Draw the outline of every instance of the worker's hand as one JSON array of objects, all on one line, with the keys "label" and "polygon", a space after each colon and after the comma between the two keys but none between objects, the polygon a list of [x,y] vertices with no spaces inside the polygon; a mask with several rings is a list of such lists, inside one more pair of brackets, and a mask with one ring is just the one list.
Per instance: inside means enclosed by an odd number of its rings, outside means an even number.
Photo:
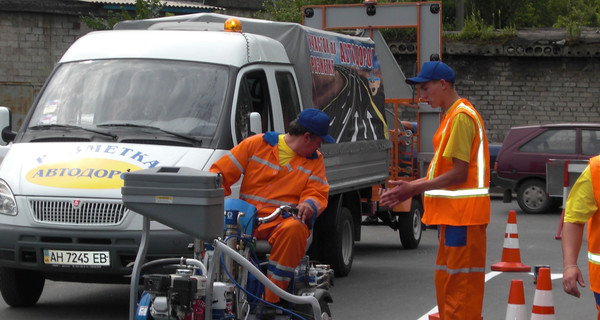
[{"label": "worker's hand", "polygon": [[314,214],[314,211],[311,205],[305,202],[301,202],[301,203],[297,205],[298,212],[297,217],[300,221],[306,224],[309,224]]},{"label": "worker's hand", "polygon": [[580,292],[577,285],[578,283],[582,287],[586,287],[582,275],[581,271],[578,266],[573,265],[574,266],[569,266],[564,270],[563,277],[563,288],[566,293],[574,296],[580,298]]},{"label": "worker's hand", "polygon": [[393,207],[412,197],[413,193],[413,189],[410,183],[406,181],[402,180],[392,180],[387,183],[395,187],[385,192],[381,197],[380,203],[382,206]]}]

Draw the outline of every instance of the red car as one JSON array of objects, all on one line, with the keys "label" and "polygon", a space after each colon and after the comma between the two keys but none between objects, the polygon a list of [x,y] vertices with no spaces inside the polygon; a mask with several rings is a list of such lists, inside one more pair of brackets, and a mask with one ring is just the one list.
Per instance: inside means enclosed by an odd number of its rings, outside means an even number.
[{"label": "red car", "polygon": [[505,189],[504,198],[505,202],[511,202],[513,191],[517,196],[517,201],[521,209],[527,213],[541,213],[549,209],[552,205],[561,203],[562,198],[551,198],[546,191],[546,163],[551,159],[586,160],[593,156],[600,154],[600,124],[588,123],[563,123],[561,124],[553,124],[522,126],[511,128],[505,139],[497,156],[492,176],[492,183]]}]

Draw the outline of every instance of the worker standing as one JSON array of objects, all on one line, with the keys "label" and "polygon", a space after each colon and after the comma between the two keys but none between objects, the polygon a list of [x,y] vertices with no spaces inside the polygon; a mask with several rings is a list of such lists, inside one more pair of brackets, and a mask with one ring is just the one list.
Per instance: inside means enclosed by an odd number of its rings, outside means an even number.
[{"label": "worker standing", "polygon": [[562,234],[563,268],[563,287],[565,292],[576,297],[580,297],[580,292],[577,285],[585,287],[585,283],[580,269],[577,264],[577,258],[581,247],[585,223],[588,223],[587,237],[588,241],[588,261],[590,288],[594,293],[597,308],[599,312],[596,318],[600,320],[600,218],[598,202],[600,204],[600,155],[590,159],[589,164],[576,181],[567,199]]},{"label": "worker standing", "polygon": [[448,65],[439,61],[425,62],[417,77],[407,79],[406,83],[419,85],[421,100],[435,108],[439,106],[444,114],[440,125],[433,138],[435,153],[431,161],[426,177],[411,181],[392,181],[388,182],[394,187],[382,195],[381,205],[392,207],[415,195],[424,193],[424,210],[423,223],[438,226],[439,247],[436,262],[435,280],[436,294],[440,319],[472,320],[481,318],[484,293],[486,252],[486,228],[490,218],[489,180],[490,180],[488,143],[482,118],[469,101],[459,96],[454,86],[455,73]]}]

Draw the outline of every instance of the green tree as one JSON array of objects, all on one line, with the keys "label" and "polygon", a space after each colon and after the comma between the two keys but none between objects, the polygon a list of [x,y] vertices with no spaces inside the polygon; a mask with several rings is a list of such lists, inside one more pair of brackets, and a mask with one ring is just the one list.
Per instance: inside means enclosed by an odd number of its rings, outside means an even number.
[{"label": "green tree", "polygon": [[569,40],[575,41],[579,40],[582,31],[582,27],[588,26],[592,26],[596,27],[600,26],[600,0],[569,0],[567,3],[566,14],[558,16],[557,22],[555,23],[555,27],[562,27],[566,28]]},{"label": "green tree", "polygon": [[86,16],[80,16],[83,23],[90,28],[96,30],[109,30],[113,28],[115,24],[121,21],[134,19],[138,20],[152,18],[160,17],[164,6],[159,0],[136,0],[136,10],[134,18],[121,5],[121,12],[115,12],[110,9],[107,13],[107,17],[98,17],[91,13]]}]

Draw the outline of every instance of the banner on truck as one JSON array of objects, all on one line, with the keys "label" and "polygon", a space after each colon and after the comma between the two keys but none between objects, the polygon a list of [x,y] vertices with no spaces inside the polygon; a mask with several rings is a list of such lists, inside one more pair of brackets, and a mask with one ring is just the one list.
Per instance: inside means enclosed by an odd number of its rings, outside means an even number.
[{"label": "banner on truck", "polygon": [[327,113],[331,119],[329,133],[338,142],[345,142],[367,140],[388,139],[388,132],[383,113],[385,99],[380,67],[375,54],[375,48],[373,43],[345,37],[308,31],[306,35],[310,59],[310,67],[312,79],[313,105]]}]

